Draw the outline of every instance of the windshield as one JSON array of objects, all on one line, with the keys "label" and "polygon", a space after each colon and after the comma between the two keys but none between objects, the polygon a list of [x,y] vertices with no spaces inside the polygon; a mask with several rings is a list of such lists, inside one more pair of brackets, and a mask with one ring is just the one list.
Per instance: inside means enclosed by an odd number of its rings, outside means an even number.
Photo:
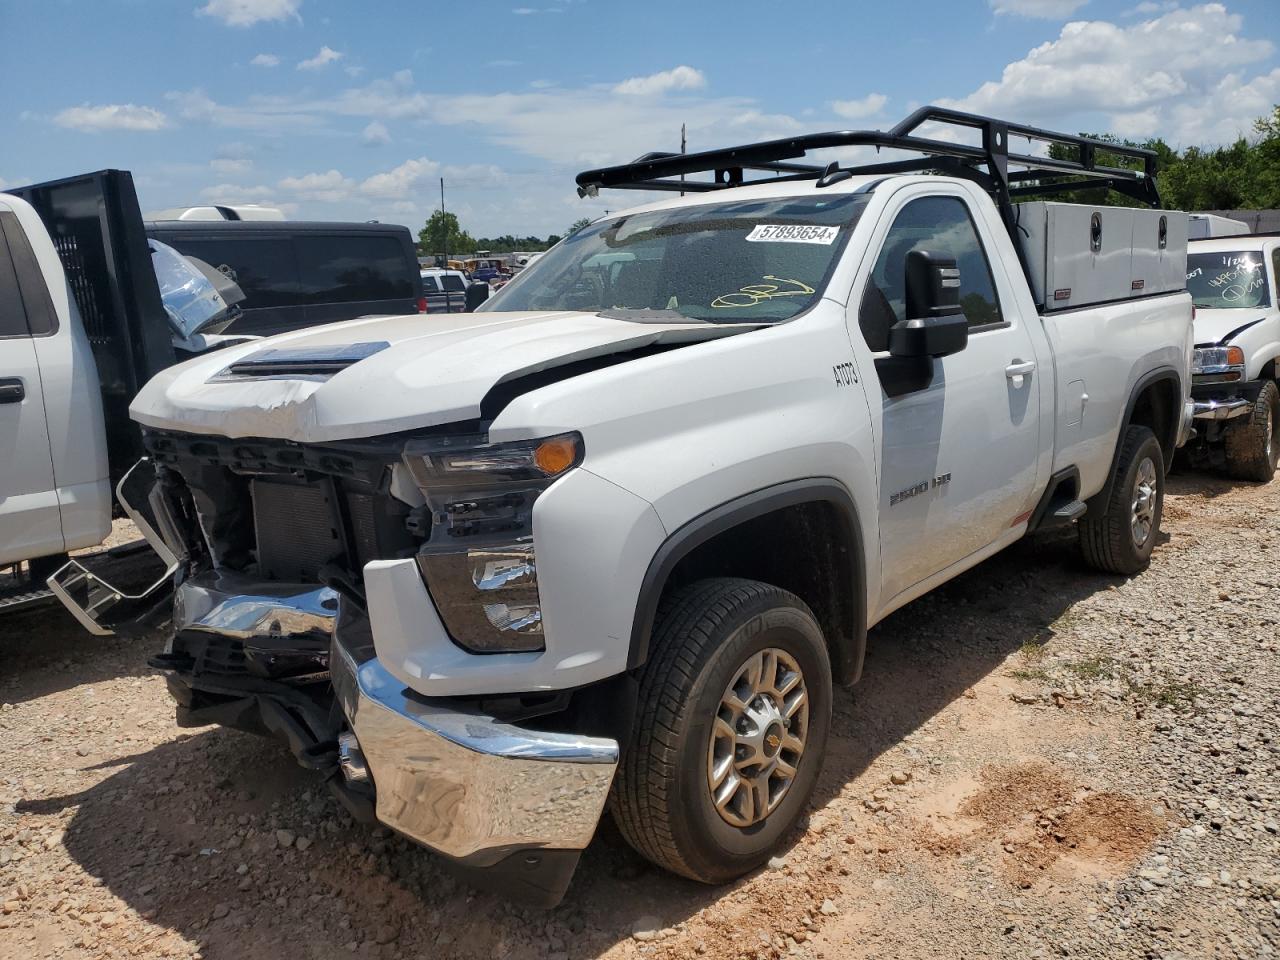
[{"label": "windshield", "polygon": [[866,203],[865,195],[775,198],[695,206],[604,219],[571,235],[531,265],[480,308],[486,311],[661,311],[677,321],[683,318],[715,322],[779,322],[797,315],[820,297],[838,256]]},{"label": "windshield", "polygon": [[1271,303],[1264,263],[1263,253],[1256,251],[1232,251],[1212,253],[1193,253],[1188,256],[1187,286],[1197,307],[1208,309],[1246,308],[1268,307]]}]

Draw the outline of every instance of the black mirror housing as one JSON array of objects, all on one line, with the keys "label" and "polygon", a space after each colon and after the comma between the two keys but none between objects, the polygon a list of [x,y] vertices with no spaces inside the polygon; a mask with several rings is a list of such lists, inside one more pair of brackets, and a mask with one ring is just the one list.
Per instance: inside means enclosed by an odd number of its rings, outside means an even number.
[{"label": "black mirror housing", "polygon": [[956,259],[925,250],[912,250],[906,256],[905,279],[905,297],[906,315],[908,319],[939,317],[959,311],[960,277]]},{"label": "black mirror housing", "polygon": [[968,324],[959,304],[960,277],[956,259],[924,250],[912,250],[906,255],[905,296],[907,319],[894,324],[889,331],[889,351],[892,356],[927,358],[947,356],[964,349],[967,344]]},{"label": "black mirror housing", "polygon": [[958,312],[948,315],[910,319],[894,324],[889,331],[889,352],[891,356],[929,358],[942,357],[959,352],[967,346],[968,322],[963,313]]},{"label": "black mirror housing", "polygon": [[485,302],[490,297],[490,288],[487,282],[480,281],[469,284],[465,293],[465,313],[474,312],[476,308]]}]

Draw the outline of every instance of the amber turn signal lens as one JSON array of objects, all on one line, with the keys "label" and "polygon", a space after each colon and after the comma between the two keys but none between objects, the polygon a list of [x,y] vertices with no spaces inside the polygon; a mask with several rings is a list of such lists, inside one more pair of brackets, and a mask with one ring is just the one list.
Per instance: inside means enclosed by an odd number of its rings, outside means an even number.
[{"label": "amber turn signal lens", "polygon": [[535,449],[533,457],[535,465],[546,475],[553,476],[560,474],[574,465],[578,456],[578,448],[575,439],[570,437],[558,437],[544,441]]},{"label": "amber turn signal lens", "polygon": [[1227,348],[1227,363],[1230,365],[1244,365],[1244,356],[1242,348],[1235,346]]}]

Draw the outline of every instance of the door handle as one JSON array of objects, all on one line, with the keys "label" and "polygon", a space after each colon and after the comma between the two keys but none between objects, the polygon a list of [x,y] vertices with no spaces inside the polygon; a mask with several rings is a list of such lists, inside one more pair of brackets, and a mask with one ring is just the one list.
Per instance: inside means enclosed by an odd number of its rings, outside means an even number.
[{"label": "door handle", "polygon": [[1036,366],[1035,361],[1015,361],[1005,368],[1006,377],[1011,380],[1029,375],[1035,370]]},{"label": "door handle", "polygon": [[1,378],[0,383],[0,404],[22,402],[25,398],[25,389],[24,382],[19,378]]}]

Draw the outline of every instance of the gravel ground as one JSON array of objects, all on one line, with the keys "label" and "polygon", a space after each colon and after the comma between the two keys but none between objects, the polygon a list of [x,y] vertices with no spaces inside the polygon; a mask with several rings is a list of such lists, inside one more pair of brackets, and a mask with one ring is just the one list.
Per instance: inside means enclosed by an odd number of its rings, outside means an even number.
[{"label": "gravel ground", "polygon": [[728,888],[706,888],[659,873],[630,851],[607,821],[587,853],[565,904],[551,912],[529,911],[472,891],[449,875],[439,860],[380,830],[351,824],[312,775],[295,766],[282,746],[226,730],[176,730],[162,680],[144,666],[157,641],[93,641],[54,608],[0,623],[0,958],[205,957],[711,958],[1266,957],[1280,953],[1280,751],[1274,718],[1280,697],[1277,586],[1280,575],[1280,483],[1250,488],[1196,474],[1172,479],[1163,543],[1149,572],[1129,581],[1085,572],[1068,537],[1021,543],[876,627],[862,684],[838,696],[831,751],[809,819],[769,867]]}]

